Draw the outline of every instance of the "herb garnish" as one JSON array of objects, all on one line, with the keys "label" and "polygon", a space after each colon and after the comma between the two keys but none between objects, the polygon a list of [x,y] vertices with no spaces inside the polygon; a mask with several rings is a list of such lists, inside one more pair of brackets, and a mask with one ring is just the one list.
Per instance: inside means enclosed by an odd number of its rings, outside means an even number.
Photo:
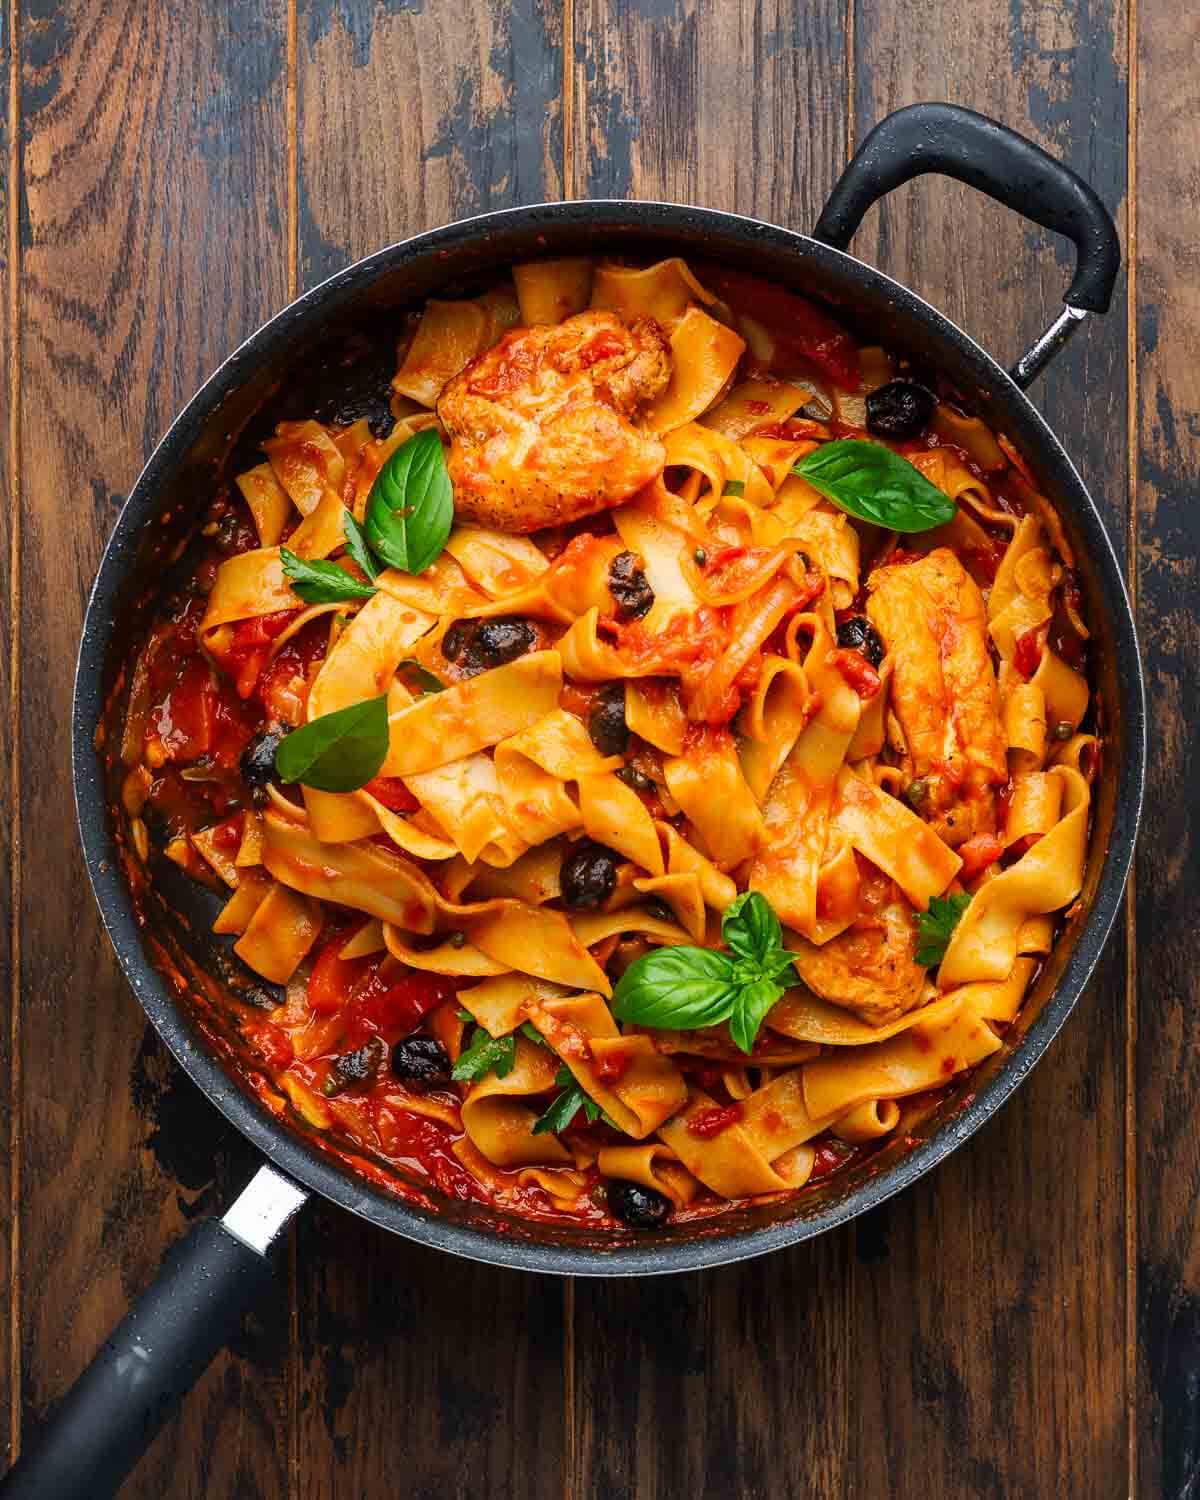
[{"label": "herb garnish", "polygon": [[343,518],[343,530],[346,540],[347,552],[372,582],[377,578],[379,570],[378,566],[369,549],[363,531],[351,512],[347,510]]},{"label": "herb garnish", "polygon": [[420,687],[423,695],[428,695],[446,690],[447,685],[413,658],[408,658],[399,662],[397,670],[406,672],[412,676]]},{"label": "herb garnish", "polygon": [[453,522],[453,494],[438,430],[428,427],[408,440],[386,461],[373,483],[366,509],[365,538],[375,553],[388,564],[415,575],[427,569],[443,549]]},{"label": "herb garnish", "polygon": [[477,1026],[467,1047],[461,1054],[452,1071],[451,1077],[456,1081],[467,1082],[475,1081],[489,1071],[494,1071],[497,1077],[503,1078],[512,1070],[516,1060],[516,1039],[513,1033],[494,1039],[483,1027]]},{"label": "herb garnish", "polygon": [[561,1091],[531,1128],[531,1133],[536,1134],[551,1131],[557,1133],[568,1127],[581,1107],[589,1124],[599,1119],[617,1131],[622,1129],[582,1088],[575,1080],[569,1069],[564,1065],[556,1072],[555,1083]]},{"label": "herb garnish", "polygon": [[281,547],[280,554],[284,572],[293,591],[306,603],[319,604],[369,598],[377,592],[374,586],[360,581],[338,564],[322,560],[309,561],[301,558],[285,547]]},{"label": "herb garnish", "polygon": [[837,506],[857,518],[902,533],[919,533],[950,522],[956,514],[956,505],[907,460],[882,444],[854,438],[827,442],[805,456],[792,470]]},{"label": "herb garnish", "polygon": [[915,956],[916,963],[925,967],[935,967],[942,961],[954,932],[972,899],[968,893],[957,893],[946,898],[932,897],[927,911],[917,913],[918,944]]},{"label": "herb garnish", "polygon": [[378,773],[386,757],[389,743],[387,696],[381,695],[315,719],[295,729],[281,740],[276,751],[275,765],[282,782],[299,782],[314,789],[332,792],[348,792],[362,787]]},{"label": "herb garnish", "polygon": [[685,946],[657,948],[632,964],[615,987],[612,1012],[620,1019],[669,1030],[697,1029],[728,1020],[732,1038],[741,1051],[750,1053],[763,1019],[795,977],[792,954],[783,948],[781,924],[766,899],[758,892],[746,892],[727,908],[722,923],[722,937],[730,952]]}]

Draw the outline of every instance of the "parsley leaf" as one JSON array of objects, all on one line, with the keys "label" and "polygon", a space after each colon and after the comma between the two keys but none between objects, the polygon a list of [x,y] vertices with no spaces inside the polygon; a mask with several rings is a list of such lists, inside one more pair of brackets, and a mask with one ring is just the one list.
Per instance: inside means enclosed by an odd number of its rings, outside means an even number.
[{"label": "parsley leaf", "polygon": [[346,511],[343,520],[343,530],[346,541],[346,550],[371,582],[375,581],[379,572],[378,566],[367,544],[364,532],[350,512]]},{"label": "parsley leaf", "polygon": [[572,1081],[571,1086],[562,1090],[532,1126],[532,1133],[560,1132],[568,1127],[582,1106],[585,1110],[588,1120],[592,1121],[599,1115],[598,1107],[585,1093],[578,1084]]},{"label": "parsley leaf", "polygon": [[523,1021],[518,1029],[522,1035],[532,1042],[547,1049],[549,1045],[541,1034],[531,1022]]},{"label": "parsley leaf", "polygon": [[936,967],[943,959],[953,933],[972,899],[968,893],[958,893],[945,898],[934,897],[930,900],[928,910],[917,914],[918,945],[915,957],[917,964],[927,967]]},{"label": "parsley leaf", "polygon": [[372,585],[359,582],[338,564],[322,560],[310,561],[301,558],[284,546],[280,548],[280,555],[284,573],[295,593],[307,603],[318,604],[369,598],[377,592]]},{"label": "parsley leaf", "polygon": [[502,1078],[512,1071],[516,1058],[516,1041],[514,1033],[494,1039],[484,1028],[477,1026],[468,1047],[463,1051],[453,1069],[451,1076],[456,1081],[475,1081],[489,1071],[494,1071],[497,1077]]}]

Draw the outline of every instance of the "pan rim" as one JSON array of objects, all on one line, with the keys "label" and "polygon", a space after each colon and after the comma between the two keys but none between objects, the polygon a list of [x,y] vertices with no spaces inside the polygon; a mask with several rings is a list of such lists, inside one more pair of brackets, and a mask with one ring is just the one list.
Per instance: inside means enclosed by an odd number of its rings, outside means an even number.
[{"label": "pan rim", "polygon": [[[995,360],[951,320],[902,284],[854,257],[798,232],[742,215],[670,202],[599,199],[537,204],[478,215],[394,243],[332,275],[261,325],[219,365],[176,416],[141,470],[107,543],[88,600],[77,662],[72,717],[72,768],[78,826],[90,883],[119,963],[144,1012],[183,1069],[219,1110],[273,1165],[328,1200],[404,1238],[479,1262],[551,1274],[625,1276],[683,1272],[741,1261],[813,1238],[885,1202],[937,1165],[996,1113],[1048,1049],[1090,978],[1120,908],[1140,820],[1146,755],[1143,675],[1129,596],[1110,539],[1088,490],[1043,416]],[[107,804],[92,740],[103,709],[104,673],[114,602],[144,525],[164,481],[251,364],[298,337],[311,313],[350,298],[376,279],[404,264],[475,244],[492,232],[541,224],[610,231],[710,232],[716,240],[789,251],[874,288],[967,356],[985,384],[1018,403],[1061,492],[1068,493],[1093,563],[1104,579],[1117,660],[1134,668],[1117,674],[1125,750],[1116,768],[1116,804],[1112,832],[1092,902],[1056,987],[1012,1056],[963,1109],[897,1162],[824,1211],[727,1234],[710,1232],[679,1242],[583,1247],[522,1240],[450,1222],[374,1187],[280,1126],[199,1042],[194,1024],[143,951],[128,889],[114,859]]]}]

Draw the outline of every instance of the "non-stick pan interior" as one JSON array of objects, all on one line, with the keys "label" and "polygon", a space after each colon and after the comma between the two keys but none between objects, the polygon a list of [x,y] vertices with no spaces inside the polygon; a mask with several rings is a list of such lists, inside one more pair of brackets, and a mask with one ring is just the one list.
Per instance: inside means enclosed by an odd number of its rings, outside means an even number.
[{"label": "non-stick pan interior", "polygon": [[[118,955],[143,1006],[188,1071],[232,1120],[286,1169],[338,1202],[401,1233],[474,1257],[537,1269],[606,1274],[682,1269],[745,1257],[818,1232],[888,1197],[969,1135],[1021,1079],[1061,1024],[1094,964],[1119,901],[1136,828],[1142,773],[1141,675],[1128,608],[1112,551],[1078,477],[1032,407],[970,340],[903,289],[837,251],[752,221],[664,204],[563,204],[491,215],[393,247],[333,278],[265,327],[223,366],[172,427],[136,486],[106,553],[86,621],[77,686],[75,740],[77,798],[88,866]],[[120,737],[122,668],[173,577],[167,563],[220,482],[259,460],[258,445],[279,419],[312,415],[350,419],[386,399],[400,317],[427,295],[474,293],[518,260],[569,252],[655,258],[671,253],[733,264],[825,300],[866,342],[887,344],[941,370],[980,416],[1009,435],[1060,512],[1077,556],[1094,642],[1093,662],[1105,719],[1106,744],[1082,914],[1072,919],[1002,1050],[917,1132],[921,1145],[889,1148],[859,1168],[784,1203],[730,1212],[704,1225],[678,1226],[620,1243],[577,1227],[532,1224],[433,1195],[424,1182],[382,1181],[382,1164],[369,1164],[374,1184],[342,1162],[338,1145],[291,1118],[275,1120],[227,1066],[241,1055],[235,1026],[247,1005],[272,1003],[266,988],[209,929],[218,901],[159,856],[143,871],[125,838],[119,814],[119,764],[105,773],[91,745],[101,719],[106,745]]]}]

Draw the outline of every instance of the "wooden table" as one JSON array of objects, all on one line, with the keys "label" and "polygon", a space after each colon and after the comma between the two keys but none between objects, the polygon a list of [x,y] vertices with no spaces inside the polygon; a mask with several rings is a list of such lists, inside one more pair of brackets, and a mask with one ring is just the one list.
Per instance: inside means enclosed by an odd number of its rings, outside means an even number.
[{"label": "wooden table", "polygon": [[[476,211],[561,196],[659,197],[731,208],[807,229],[857,140],[890,108],[929,97],[966,102],[1026,130],[1091,180],[1121,220],[1129,265],[1112,308],[1059,361],[1034,393],[1106,512],[1136,592],[1151,702],[1151,773],[1136,887],[1099,973],[1051,1054],[998,1119],[917,1188],[839,1233],[744,1267],[640,1284],[544,1280],[443,1259],[319,1207],[298,1228],[281,1297],[258,1309],[127,1484],[129,1497],[720,1497],[1190,1497],[1200,1469],[1200,1247],[1192,1213],[1200,1166],[1195,923],[1200,913],[1194,742],[1200,637],[1192,608],[1198,439],[1197,10],[1163,1],[988,0],[950,8],[919,0],[228,0],[7,0],[0,37],[5,213],[0,443],[11,500],[0,508],[0,609],[11,618],[13,650],[0,665],[0,744],[13,816],[0,827],[0,961],[13,1010],[0,1038],[0,1172],[4,1173],[0,1293],[12,1311],[0,1355],[10,1457],[70,1382],[189,1219],[224,1205],[249,1173],[251,1152],[168,1060],[116,969],[83,881],[71,806],[67,748],[72,664],[86,592],[123,495],[174,412],[227,352],[290,297],[377,246]],[[854,248],[937,303],[1005,361],[1025,346],[1058,306],[1069,272],[1065,248],[964,189],[926,178],[872,213]]]}]

